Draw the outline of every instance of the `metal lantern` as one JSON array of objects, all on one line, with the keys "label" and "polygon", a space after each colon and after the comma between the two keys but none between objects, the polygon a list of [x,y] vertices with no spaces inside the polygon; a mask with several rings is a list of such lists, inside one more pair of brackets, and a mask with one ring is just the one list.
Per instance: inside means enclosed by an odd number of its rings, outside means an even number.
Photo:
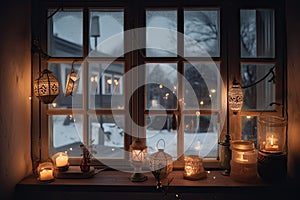
[{"label": "metal lantern", "polygon": [[142,182],[147,180],[148,178],[142,172],[142,168],[146,161],[146,147],[143,143],[138,137],[130,146],[130,162],[131,164],[134,168],[134,173],[131,175],[130,180],[133,182]]},{"label": "metal lantern", "polygon": [[66,89],[64,95],[67,96],[71,95],[72,97],[75,94],[78,87],[79,80],[80,78],[79,76],[75,71],[73,66],[74,62],[72,64],[72,68],[70,74],[68,74],[66,82]]},{"label": "metal lantern", "polygon": [[54,179],[54,167],[52,162],[47,162],[49,161],[41,163],[40,163],[37,169],[38,176],[38,180],[40,181],[44,181],[48,182],[49,181],[53,181]]},{"label": "metal lantern", "polygon": [[[150,155],[149,160],[149,166],[151,171],[155,178],[157,182],[157,187],[161,187],[161,180],[165,179],[172,171],[173,169],[173,159],[171,155],[165,152],[164,151],[165,145],[165,141],[162,139],[158,140],[156,147],[157,146],[158,151]],[[163,142],[163,148],[159,148],[158,146],[159,142]]]},{"label": "metal lantern", "polygon": [[259,117],[258,124],[258,172],[261,178],[272,181],[281,180],[286,177],[287,169],[287,158],[286,137],[287,121],[286,116],[283,117],[271,114],[267,114],[264,112],[262,112]]},{"label": "metal lantern", "polygon": [[34,93],[43,103],[48,104],[53,102],[55,98],[59,95],[59,83],[55,76],[52,73],[52,72],[47,69],[44,69],[40,74],[39,78],[34,81]]},{"label": "metal lantern", "polygon": [[232,87],[229,89],[228,94],[228,102],[230,110],[232,110],[234,114],[236,114],[242,109],[244,98],[242,88],[238,82],[234,79]]}]

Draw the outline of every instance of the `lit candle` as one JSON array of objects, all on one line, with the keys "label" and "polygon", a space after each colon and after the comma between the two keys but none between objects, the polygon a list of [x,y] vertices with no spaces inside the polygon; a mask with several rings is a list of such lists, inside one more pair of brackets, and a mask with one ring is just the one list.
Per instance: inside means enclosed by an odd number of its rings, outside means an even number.
[{"label": "lit candle", "polygon": [[56,166],[59,167],[63,167],[68,165],[68,156],[67,155],[63,155],[61,152],[58,157],[56,159]]},{"label": "lit candle", "polygon": [[201,179],[206,177],[206,173],[203,167],[202,162],[202,158],[196,155],[192,155],[188,156],[185,156],[184,161],[185,159],[184,174],[184,178],[187,179],[192,180],[196,180]]},{"label": "lit candle", "polygon": [[140,162],[144,160],[144,155],[143,151],[139,150],[132,150],[132,161],[135,161]]},{"label": "lit candle", "polygon": [[41,181],[52,180],[54,178],[53,175],[53,170],[51,169],[42,169],[40,172],[39,177]]},{"label": "lit candle", "polygon": [[266,138],[266,141],[265,150],[270,151],[278,151],[279,149],[278,143],[278,139],[272,134],[272,135]]},{"label": "lit candle", "polygon": [[239,155],[236,159],[237,159],[237,161],[246,163],[247,161],[248,163],[248,159],[245,159],[244,156],[244,152],[238,152],[238,156]]}]

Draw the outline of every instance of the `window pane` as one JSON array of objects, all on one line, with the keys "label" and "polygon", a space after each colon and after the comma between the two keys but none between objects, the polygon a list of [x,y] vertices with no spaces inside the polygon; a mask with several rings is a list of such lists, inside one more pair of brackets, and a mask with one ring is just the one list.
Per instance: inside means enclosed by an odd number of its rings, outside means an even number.
[{"label": "window pane", "polygon": [[[244,93],[244,97],[243,110],[257,110],[268,109],[268,105],[272,102],[275,102],[275,84],[272,80],[273,76],[271,72],[266,79],[252,87],[245,88],[243,91]],[[246,87],[257,82],[269,73],[270,69],[274,67],[274,64],[242,64],[241,69],[242,83],[243,87]],[[273,69],[273,70],[275,74],[275,69]]]},{"label": "window pane", "polygon": [[246,140],[250,140],[254,141],[256,147],[257,141],[257,117],[255,116],[242,116],[242,139]]},{"label": "window pane", "polygon": [[146,12],[146,28],[147,26],[146,35],[146,57],[177,57],[177,11],[173,10],[163,10],[158,11],[148,10]]},{"label": "window pane", "polygon": [[164,116],[160,115],[152,115],[146,117],[146,122],[147,126],[146,133],[147,149],[147,153],[150,154],[157,152],[158,150],[156,145],[159,140],[162,139],[165,141],[165,147],[164,151],[169,154],[174,158],[177,158],[177,137],[176,120],[175,116],[167,115]]},{"label": "window pane", "polygon": [[[81,11],[65,10],[63,11],[58,11],[49,19],[48,24],[48,54],[53,57],[83,57],[83,15]],[[49,10],[48,14],[49,16],[55,12],[54,10]]]},{"label": "window pane", "polygon": [[157,63],[147,63],[146,66],[146,108],[149,109],[159,110],[170,109],[177,109],[177,90],[178,86],[177,65],[176,63],[163,63],[165,64]]},{"label": "window pane", "polygon": [[208,158],[216,158],[218,154],[218,142],[220,126],[217,121],[218,117],[216,116],[204,116],[197,115],[193,116],[184,116],[184,147],[185,155],[197,155]]},{"label": "window pane", "polygon": [[184,36],[185,34],[184,43],[184,53],[185,57],[219,57],[220,53],[219,24],[219,10],[184,10]]},{"label": "window pane", "polygon": [[124,151],[121,149],[124,149],[124,116],[117,116],[101,115],[99,116],[90,117],[90,138],[92,142],[94,149],[97,153],[94,156],[98,158],[122,158],[124,155]]},{"label": "window pane", "polygon": [[119,109],[124,109],[124,93],[123,95],[124,88],[123,79],[124,69],[124,65],[121,63],[89,63],[89,104],[90,108],[94,108]]},{"label": "window pane", "polygon": [[50,63],[48,69],[53,72],[52,73],[58,80],[60,84],[60,92],[59,94],[54,101],[49,107],[51,109],[61,109],[66,108],[64,109],[77,108],[82,108],[82,96],[83,98],[82,81],[83,77],[82,76],[82,69],[80,64],[74,64],[74,71],[78,74],[80,78],[78,84],[77,90],[73,90],[75,91],[71,95],[65,96],[67,77],[71,72],[72,64],[70,63]]},{"label": "window pane", "polygon": [[52,138],[50,138],[50,151],[49,150],[50,155],[52,155],[58,152],[63,152],[67,151],[68,155],[74,157],[80,157],[82,152],[81,153],[80,145],[83,141],[82,121],[82,117],[81,116],[65,115],[53,115],[49,117],[51,128],[50,126],[50,131]]},{"label": "window pane", "polygon": [[89,56],[94,57],[120,57],[124,52],[124,34],[123,36],[124,28],[124,12],[119,10],[104,10],[102,11],[94,11],[90,12],[90,34],[89,51],[91,52]]},{"label": "window pane", "polygon": [[240,25],[241,47],[241,57],[247,57],[245,58],[254,57],[258,58],[263,57],[269,57],[274,58],[275,54],[275,31],[274,14],[274,10],[268,9],[258,9],[254,10],[240,10]]},{"label": "window pane", "polygon": [[195,110],[204,109],[218,109],[220,106],[221,89],[220,84],[220,77],[219,66],[215,64],[203,63],[185,63],[184,68],[184,100],[185,103],[184,106],[185,109],[197,109]]}]

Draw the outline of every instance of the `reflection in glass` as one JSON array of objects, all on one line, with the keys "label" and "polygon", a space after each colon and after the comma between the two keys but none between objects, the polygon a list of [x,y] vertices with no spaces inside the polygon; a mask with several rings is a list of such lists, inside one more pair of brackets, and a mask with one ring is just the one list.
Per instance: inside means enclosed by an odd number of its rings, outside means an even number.
[{"label": "reflection in glass", "polygon": [[[244,101],[242,110],[261,110],[266,109],[266,108],[271,102],[275,102],[275,84],[273,81],[269,81],[273,78],[271,73],[268,77],[261,82],[252,87],[247,88],[243,89],[244,95]],[[252,84],[256,82],[265,76],[270,70],[274,65],[275,64],[242,64],[241,67],[242,86],[245,87]]]},{"label": "reflection in glass", "polygon": [[218,147],[217,143],[219,135],[219,125],[217,122],[217,116],[205,116],[196,115],[192,116],[184,116],[184,147],[185,155],[197,155],[208,158],[209,157],[217,157],[218,153]]},{"label": "reflection in glass", "polygon": [[185,34],[184,43],[184,57],[217,57],[220,55],[219,26],[219,11],[215,10],[184,10],[184,36]]},{"label": "reflection in glass", "polygon": [[255,146],[256,148],[257,140],[257,117],[255,116],[242,116],[242,139],[245,140],[250,140],[254,141]]},{"label": "reflection in glass", "polygon": [[241,57],[247,57],[245,58],[253,57],[260,58],[265,57],[274,58],[275,54],[275,31],[274,14],[274,10],[268,9],[258,9],[254,10],[240,10],[240,26],[241,48]]},{"label": "reflection in glass", "polygon": [[146,57],[177,57],[177,12],[174,10],[146,10],[146,25],[147,29],[146,36]]},{"label": "reflection in glass", "polygon": [[48,135],[52,136],[50,139],[50,150],[48,154],[53,155],[58,152],[63,152],[67,151],[68,156],[80,157],[81,152],[80,145],[83,141],[82,140],[83,136],[82,127],[82,118],[81,116],[73,115],[53,115],[49,117],[50,122],[49,124],[53,126],[49,128],[51,134]]},{"label": "reflection in glass", "polygon": [[121,10],[107,10],[99,11],[93,10],[95,11],[90,12],[90,34],[89,47],[90,47],[89,51],[92,52],[88,55],[91,57],[119,57],[123,55],[124,51],[124,38],[123,34],[124,30],[124,12]]},{"label": "reflection in glass", "polygon": [[161,110],[168,109],[177,109],[177,98],[178,86],[177,67],[176,63],[163,63],[165,64],[157,63],[147,63],[146,66],[146,103],[147,109]]},{"label": "reflection in glass", "polygon": [[169,154],[174,158],[177,158],[177,116],[173,115],[153,115],[149,116],[146,116],[146,124],[147,128],[146,131],[147,153],[150,154],[157,152],[158,150],[156,146],[157,142],[162,138],[165,142],[165,146],[164,151]]},{"label": "reflection in glass", "polygon": [[[49,104],[49,108],[52,109],[63,109],[78,108],[82,108],[83,89],[82,88],[82,79],[79,79],[79,82],[78,87],[76,92],[77,93],[72,96],[64,96],[64,92],[60,92],[59,94],[52,104]],[[68,74],[71,72],[72,64],[70,63],[50,63],[48,68],[58,80],[60,84],[60,91],[65,91],[66,83]],[[82,77],[82,65],[80,64],[76,64],[75,62],[74,67],[74,71],[79,74],[79,77]]]},{"label": "reflection in glass", "polygon": [[94,157],[101,158],[119,158],[124,157],[122,149],[124,149],[124,116],[119,115],[119,116],[113,115],[115,116],[105,115],[100,115],[96,117],[90,117],[90,123],[89,127],[90,131],[89,137],[92,142],[94,148],[97,153]]},{"label": "reflection in glass", "polygon": [[[83,15],[82,11],[66,10],[62,11],[57,11],[48,21],[48,54],[53,57],[82,57],[83,55]],[[55,12],[55,10],[49,10],[48,14],[49,16]]]},{"label": "reflection in glass", "polygon": [[184,91],[185,101],[184,99],[185,104],[184,109],[218,109],[220,105],[221,88],[220,87],[220,76],[218,68],[215,64],[201,63],[185,63],[184,68],[184,78],[185,76],[184,85]]},{"label": "reflection in glass", "polygon": [[124,65],[121,63],[98,63],[94,62],[89,64],[89,70],[88,74],[89,86],[89,104],[90,108],[95,108],[120,109],[124,109],[124,96],[123,92],[124,88],[123,78],[124,70]]}]

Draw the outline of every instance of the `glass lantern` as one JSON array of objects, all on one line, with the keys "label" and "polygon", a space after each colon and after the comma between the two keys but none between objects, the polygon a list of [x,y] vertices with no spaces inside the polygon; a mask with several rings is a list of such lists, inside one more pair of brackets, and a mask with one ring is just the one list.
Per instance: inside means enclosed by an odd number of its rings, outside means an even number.
[{"label": "glass lantern", "polygon": [[[172,171],[173,169],[173,159],[171,155],[165,152],[164,151],[165,145],[165,141],[162,139],[160,139],[157,143],[157,147],[158,151],[154,153],[149,156],[149,166],[151,171],[155,178],[157,182],[157,187],[161,187],[161,180],[165,179]],[[161,142],[163,142],[163,148],[159,148],[158,145]]]},{"label": "glass lantern", "polygon": [[185,164],[184,167],[184,178],[190,180],[197,180],[202,179],[207,177],[206,171],[204,170],[203,163],[203,158],[197,155],[188,155],[190,156],[185,156],[184,159]]},{"label": "glass lantern", "polygon": [[54,180],[54,167],[52,162],[42,162],[44,163],[40,163],[37,169],[38,176],[38,180],[44,182],[49,182]]},{"label": "glass lantern", "polygon": [[239,83],[234,78],[232,87],[229,89],[228,94],[228,105],[230,109],[231,110],[232,110],[234,114],[236,114],[241,111],[243,105],[244,99],[244,97],[242,89]]},{"label": "glass lantern", "polygon": [[259,118],[258,123],[258,173],[260,177],[266,180],[276,181],[277,180],[281,180],[286,177],[287,169],[287,160],[286,135],[287,121],[285,117],[283,117],[272,115],[267,116],[262,113]]},{"label": "glass lantern", "polygon": [[56,169],[60,171],[64,171],[68,170],[69,166],[68,158],[69,160],[67,153],[63,152],[59,152],[57,153],[52,156],[52,160],[54,164],[55,168]]},{"label": "glass lantern", "polygon": [[144,165],[146,161],[146,147],[140,139],[136,139],[130,146],[130,162],[131,164],[134,168],[134,173],[131,175],[130,180],[133,182],[142,182],[147,180],[148,178],[142,172],[142,168]]},{"label": "glass lantern", "polygon": [[254,142],[249,140],[234,140],[232,141],[231,142],[230,147],[232,151],[232,156],[230,164],[231,166],[230,177],[234,180],[242,182],[246,182],[253,181],[257,180],[257,152],[254,145]]}]

